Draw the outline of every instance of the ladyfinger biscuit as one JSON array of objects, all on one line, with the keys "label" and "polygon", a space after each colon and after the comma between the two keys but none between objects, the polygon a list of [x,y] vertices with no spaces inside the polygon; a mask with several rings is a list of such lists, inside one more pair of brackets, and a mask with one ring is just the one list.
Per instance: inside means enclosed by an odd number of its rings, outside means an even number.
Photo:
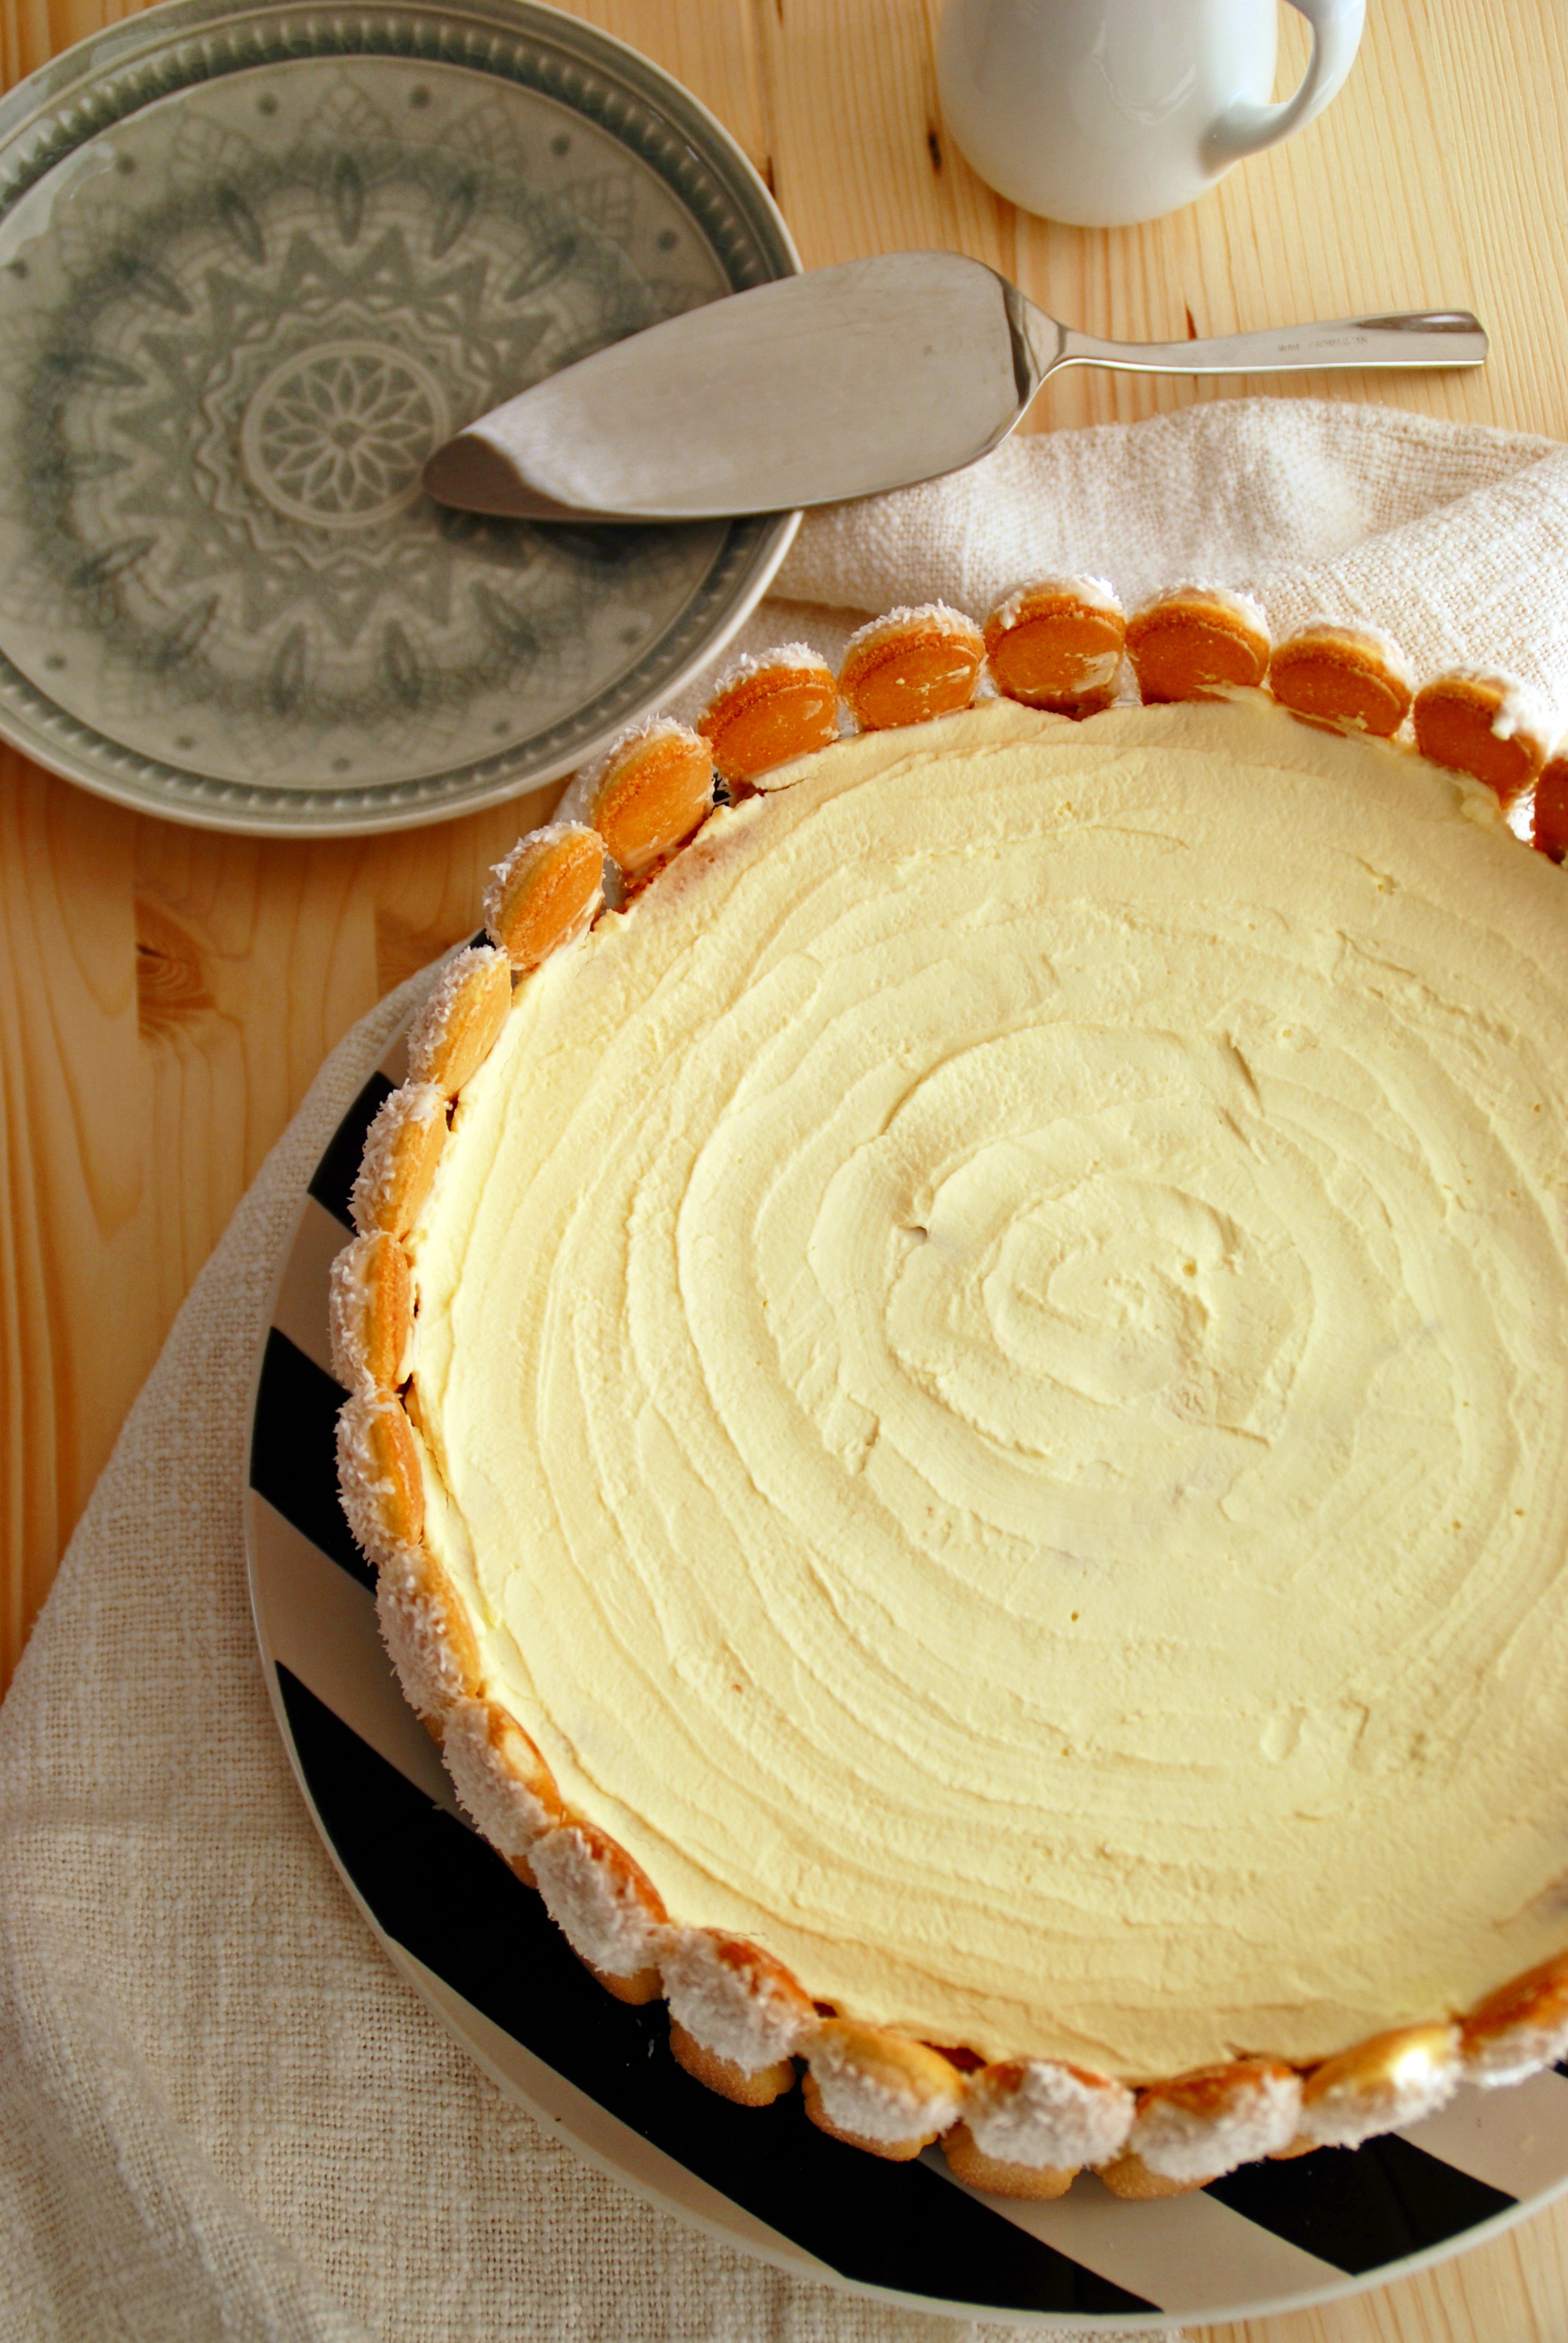
[{"label": "ladyfinger biscuit", "polygon": [[533,969],[556,950],[576,940],[593,921],[603,903],[605,893],[605,845],[598,833],[583,822],[563,820],[528,833],[493,870],[483,903],[483,916],[491,940],[507,955],[514,970]]},{"label": "ladyfinger biscuit", "polygon": [[1321,618],[1312,621],[1275,645],[1267,679],[1273,698],[1305,721],[1332,729],[1353,729],[1385,739],[1396,732],[1411,708],[1414,678],[1398,645],[1379,628]]},{"label": "ladyfinger biscuit", "polygon": [[481,1689],[478,1652],[468,1616],[435,1558],[423,1547],[407,1547],[377,1556],[377,1610],[381,1634],[404,1694],[438,1743],[444,1738],[446,1719],[461,1702],[478,1698]]},{"label": "ladyfinger biscuit", "polygon": [[1247,598],[1221,588],[1188,585],[1154,597],[1141,607],[1127,622],[1126,645],[1145,702],[1178,701],[1220,696],[1226,689],[1260,686],[1268,669],[1271,649],[1269,628],[1261,609]]},{"label": "ladyfinger biscuit", "polygon": [[[1124,2147],[1135,2112],[1134,2093],[1120,2081],[1070,2064],[1044,2060],[992,2062],[969,2077],[963,2121],[942,2143],[950,2164],[956,2150],[967,2167],[959,2177],[973,2179],[982,2159],[996,2176],[1014,2175],[1016,2187],[1000,2177],[973,2183],[1004,2194],[1052,2195],[1060,2193],[1079,2167],[1110,2163]],[[1061,2186],[1039,2188],[1026,2185],[1030,2174],[1052,2176]]]},{"label": "ladyfinger biscuit", "polygon": [[795,2080],[791,2056],[817,2023],[812,2004],[790,1972],[762,1947],[717,1930],[669,1929],[661,1959],[664,1992],[670,2010],[672,2052],[686,2070],[722,2095],[749,2105],[768,2104]]},{"label": "ladyfinger biscuit", "polygon": [[1534,847],[1560,864],[1568,851],[1568,753],[1558,752],[1546,762],[1536,783],[1532,813],[1532,835]]},{"label": "ladyfinger biscuit", "polygon": [[339,1412],[336,1432],[340,1502],[353,1535],[368,1559],[379,1566],[419,1547],[424,1523],[424,1483],[413,1433],[402,1404],[395,1394],[382,1390],[353,1393]]},{"label": "ladyfinger biscuit", "polygon": [[709,2050],[672,2016],[668,2035],[670,2053],[682,2069],[710,2090],[739,2106],[766,2107],[792,2087],[796,2079],[793,2061],[785,2058],[752,2071]]},{"label": "ladyfinger biscuit", "polygon": [[431,1083],[451,1100],[488,1054],[501,1029],[512,996],[511,971],[508,953],[487,945],[467,948],[453,955],[409,1029],[407,1042],[409,1077],[413,1081]]},{"label": "ladyfinger biscuit", "polygon": [[1466,2078],[1483,2087],[1494,2087],[1517,2082],[1568,2056],[1568,1955],[1560,1956],[1522,1975],[1483,1999],[1461,2023],[1462,2050]]},{"label": "ladyfinger biscuit", "polygon": [[969,2186],[992,2194],[1030,2201],[1051,2201],[1068,2193],[1080,2167],[1035,2166],[993,2157],[979,2147],[970,2125],[962,2119],[941,2137],[942,2154],[955,2177]]},{"label": "ladyfinger biscuit", "polygon": [[1002,695],[1030,707],[1081,718],[1106,708],[1114,698],[1124,651],[1126,619],[1120,601],[1105,580],[1067,576],[1039,580],[1010,594],[986,619],[983,639],[993,679]]},{"label": "ladyfinger biscuit", "polygon": [[1535,799],[1531,807],[1531,844],[1554,862],[1560,862],[1568,852],[1568,749],[1559,749],[1555,757],[1547,757],[1535,786]]},{"label": "ladyfinger biscuit", "polygon": [[1464,773],[1490,787],[1505,807],[1533,783],[1543,768],[1557,728],[1554,717],[1541,696],[1527,684],[1503,672],[1477,668],[1456,668],[1427,682],[1415,696],[1412,715],[1418,749],[1430,761]]},{"label": "ladyfinger biscuit", "polygon": [[538,1839],[565,1820],[565,1808],[550,1770],[528,1735],[499,1703],[487,1699],[466,1699],[454,1704],[445,1718],[442,1753],[461,1805],[482,1834],[526,1884],[536,1885],[530,1852]]},{"label": "ladyfinger biscuit", "polygon": [[[1204,2179],[1177,2180],[1154,2173],[1135,2152],[1126,2151],[1099,2169],[1097,2177],[1112,2194],[1128,2201],[1151,2201],[1194,2192],[1204,2185]],[[1205,2177],[1219,2177],[1217,2173]]]},{"label": "ladyfinger biscuit", "polygon": [[583,785],[583,812],[628,880],[638,880],[686,842],[706,818],[713,804],[713,759],[705,739],[669,718],[658,718],[622,736]]},{"label": "ladyfinger biscuit", "polygon": [[618,2000],[639,2005],[657,1998],[661,1988],[659,1961],[667,1928],[667,1913],[655,1887],[641,1868],[608,1835],[581,1817],[571,1817],[534,1842],[528,1858],[546,1907],[581,1960]]},{"label": "ladyfinger biscuit", "polygon": [[824,2132],[888,2160],[909,2161],[953,2125],[961,2114],[964,2096],[963,2077],[939,2052],[894,2030],[832,2017],[819,2022],[804,2046],[809,2066],[802,2091],[808,2115]]},{"label": "ladyfinger biscuit", "polygon": [[407,1378],[413,1326],[413,1299],[410,1264],[399,1241],[383,1230],[374,1230],[353,1240],[333,1261],[329,1280],[328,1313],[331,1354],[336,1379],[349,1392],[393,1391]]},{"label": "ladyfinger biscuit", "polygon": [[1454,2095],[1461,2078],[1461,2038],[1458,2027],[1445,2022],[1399,2028],[1375,2036],[1322,2064],[1305,2078],[1298,2137],[1319,2147],[1353,2147],[1376,2135],[1417,2121],[1441,2108]]},{"label": "ladyfinger biscuit", "polygon": [[854,633],[846,648],[839,675],[839,690],[862,731],[912,725],[969,707],[986,656],[983,635],[970,618],[944,605],[933,604],[916,608],[896,608]]},{"label": "ladyfinger biscuit", "polygon": [[[1302,2087],[1299,2076],[1282,2062],[1258,2058],[1205,2068],[1154,2085],[1140,2093],[1127,2143],[1128,2153],[1153,2177],[1183,2186],[1198,2186],[1291,2143],[1300,2129]],[[1112,2177],[1113,2165],[1101,2176],[1116,2193],[1126,2193]]]},{"label": "ladyfinger biscuit", "polygon": [[698,729],[709,744],[717,770],[729,781],[749,781],[772,769],[831,744],[838,738],[838,682],[825,662],[808,646],[798,642],[772,651],[742,657],[723,677],[699,721]]},{"label": "ladyfinger biscuit", "polygon": [[360,1165],[350,1196],[350,1214],[356,1229],[362,1234],[377,1229],[401,1238],[412,1229],[429,1193],[447,1135],[447,1100],[435,1084],[414,1082],[403,1085],[386,1099],[367,1130]]}]

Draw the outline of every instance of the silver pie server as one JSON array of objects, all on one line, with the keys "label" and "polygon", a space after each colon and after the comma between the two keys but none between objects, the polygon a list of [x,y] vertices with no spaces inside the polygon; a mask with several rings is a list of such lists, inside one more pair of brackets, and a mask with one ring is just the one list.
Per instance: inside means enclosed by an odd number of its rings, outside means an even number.
[{"label": "silver pie server", "polygon": [[1457,311],[1356,318],[1163,345],[1101,341],[1061,326],[986,265],[950,252],[909,252],[860,260],[778,280],[664,321],[563,369],[488,413],[437,450],[424,468],[425,487],[439,500],[476,511],[531,518],[694,519],[784,510],[882,492],[954,471],[987,454],[1014,429],[1046,377],[1065,366],[1090,365],[1146,373],[1215,375],[1333,368],[1473,367],[1486,361],[1488,338],[1473,315]]}]

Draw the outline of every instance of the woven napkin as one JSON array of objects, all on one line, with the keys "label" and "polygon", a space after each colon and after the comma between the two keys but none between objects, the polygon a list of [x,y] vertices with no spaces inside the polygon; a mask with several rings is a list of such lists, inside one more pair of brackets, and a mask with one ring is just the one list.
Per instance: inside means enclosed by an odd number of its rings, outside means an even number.
[{"label": "woven napkin", "polygon": [[[613,2337],[615,2343],[955,2343],[1001,2330],[882,2305],[787,2277],[697,2235],[586,2166],[478,2074],[393,1971],[339,1884],[294,1787],[265,1697],[246,1596],[240,1513],[255,1352],[304,1184],[337,1120],[425,981],[417,979],[365,1019],[330,1058],[186,1302],[74,1539],[0,1718],[0,2336],[7,2343],[201,2343],[220,2337],[295,2343],[493,2343]],[[1187,578],[1250,588],[1281,627],[1323,610],[1391,626],[1424,671],[1456,659],[1501,663],[1568,700],[1568,447],[1373,408],[1263,400],[1205,405],[1147,423],[1016,441],[957,479],[812,518],[746,639],[751,648],[803,634],[832,656],[860,615],[939,597],[977,615],[1027,577],[1069,568],[1108,575],[1126,598]]]}]

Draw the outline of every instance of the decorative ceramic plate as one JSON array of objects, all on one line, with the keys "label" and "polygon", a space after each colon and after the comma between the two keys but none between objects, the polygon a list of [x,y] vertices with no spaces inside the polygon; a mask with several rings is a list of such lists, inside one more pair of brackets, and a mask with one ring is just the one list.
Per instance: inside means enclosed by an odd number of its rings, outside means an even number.
[{"label": "decorative ceramic plate", "polygon": [[722,128],[675,83],[620,43],[531,0],[465,0],[435,10],[387,0],[317,8],[286,0],[173,0],[80,45],[0,100],[0,733],[68,779],[149,811],[222,828],[321,835],[437,820],[558,777],[698,671],[743,621],[785,553],[794,515],[658,528],[537,527],[454,513],[421,493],[422,463],[448,435],[530,381],[665,317],[799,268],[786,227],[757,175]]},{"label": "decorative ceramic plate", "polygon": [[268,1687],[286,1746],[326,1845],[394,1962],[496,2082],[600,2165],[672,2212],[795,2273],[918,2307],[1060,2327],[1159,2329],[1175,2318],[1223,2322],[1317,2303],[1411,2272],[1507,2226],[1568,2187],[1568,2070],[1490,2094],[1468,2088],[1437,2117],[1361,2147],[1246,2167],[1192,2194],[1150,2204],[1124,2204],[1086,2176],[1054,2204],[986,2197],[958,2185],[937,2149],[912,2164],[884,2163],[828,2137],[806,2119],[798,2090],[763,2109],[741,2108],[703,2089],[669,2056],[663,2003],[632,2008],[610,1998],[579,1965],[541,1906],[459,1814],[438,1755],[399,1691],[376,1628],[372,1574],[350,1539],[337,1499],[334,1420],[345,1394],[332,1380],[327,1327],[327,1267],[351,1232],[347,1203],[369,1119],[407,1069],[399,1042],[350,1109],[313,1177],[263,1350],[255,1403],[247,1514],[251,1587]]}]

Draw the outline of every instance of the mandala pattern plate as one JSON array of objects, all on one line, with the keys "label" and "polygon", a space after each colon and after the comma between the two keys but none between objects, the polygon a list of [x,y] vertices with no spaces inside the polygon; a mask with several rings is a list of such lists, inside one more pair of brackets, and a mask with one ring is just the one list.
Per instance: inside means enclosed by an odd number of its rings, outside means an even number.
[{"label": "mandala pattern plate", "polygon": [[173,0],[74,50],[0,102],[0,731],[54,770],[135,806],[214,827],[322,835],[440,820],[564,774],[711,659],[763,592],[793,533],[792,515],[657,528],[540,528],[452,513],[421,493],[422,463],[441,441],[514,390],[659,318],[797,268],[788,233],[759,178],[725,133],[681,88],[619,43],[528,0],[483,0],[435,12],[397,5],[312,7]]}]

